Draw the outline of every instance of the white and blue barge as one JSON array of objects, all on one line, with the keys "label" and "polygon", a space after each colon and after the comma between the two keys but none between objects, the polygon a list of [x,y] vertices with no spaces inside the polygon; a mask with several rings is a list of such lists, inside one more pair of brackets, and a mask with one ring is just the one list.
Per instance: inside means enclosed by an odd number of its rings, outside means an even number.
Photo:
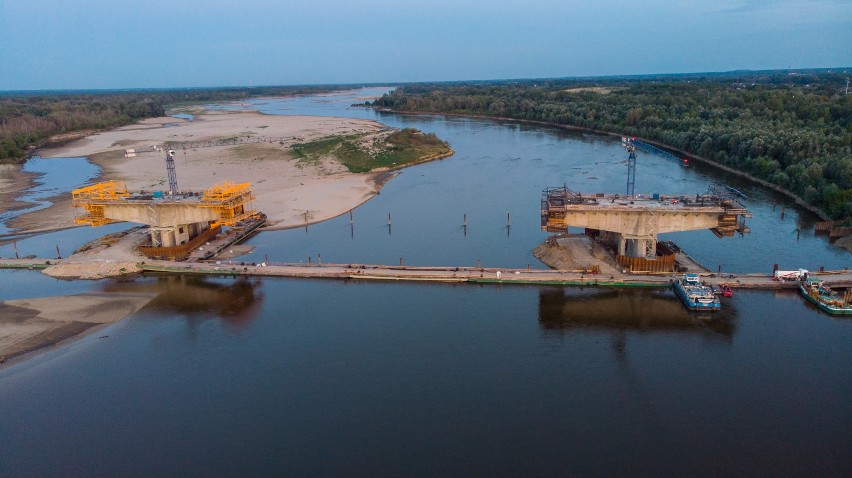
[{"label": "white and blue barge", "polygon": [[719,299],[716,295],[714,289],[710,286],[702,283],[698,274],[689,273],[674,282],[673,287],[676,294],[690,310],[709,311],[715,311],[720,310],[721,306]]}]

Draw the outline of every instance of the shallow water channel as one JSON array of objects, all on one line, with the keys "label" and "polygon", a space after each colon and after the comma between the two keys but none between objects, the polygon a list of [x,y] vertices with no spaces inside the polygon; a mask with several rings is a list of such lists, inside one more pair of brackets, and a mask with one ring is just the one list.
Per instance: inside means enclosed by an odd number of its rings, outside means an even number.
[{"label": "shallow water channel", "polygon": [[[852,322],[828,317],[791,292],[737,291],[718,314],[707,317],[687,312],[668,289],[632,290],[523,286],[442,285],[282,279],[251,280],[153,276],[117,281],[57,281],[32,271],[0,271],[0,300],[91,292],[157,292],[157,299],[130,318],[77,341],[0,370],[0,476],[61,475],[175,476],[285,474],[293,476],[588,475],[839,475],[852,464],[848,452],[852,386]],[[349,106],[378,88],[344,94],[250,102],[265,113],[333,115],[377,119],[390,126],[419,128],[449,141],[456,156],[403,170],[374,198],[348,215],[305,228],[261,233],[248,241],[257,248],[247,260],[304,261],[320,253],[324,262],[450,265],[544,268],[530,253],[548,235],[539,230],[539,200],[542,188],[564,184],[583,192],[622,192],[626,186],[626,155],[617,139],[518,123],[453,117],[392,115]],[[785,198],[698,164],[688,168],[640,153],[636,178],[636,192],[696,194],[715,182],[726,183],[749,195],[751,234],[720,240],[707,230],[665,235],[710,269],[735,272],[769,272],[773,266],[838,269],[852,265],[852,256],[813,234],[814,217]],[[18,241],[20,253],[49,255],[94,237],[91,228],[59,232]],[[0,256],[10,255],[9,245],[0,247]]]}]

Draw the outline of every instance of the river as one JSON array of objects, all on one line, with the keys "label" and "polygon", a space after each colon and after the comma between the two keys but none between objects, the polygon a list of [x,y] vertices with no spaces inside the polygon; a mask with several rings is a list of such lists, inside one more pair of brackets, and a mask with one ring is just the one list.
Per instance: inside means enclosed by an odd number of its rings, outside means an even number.
[{"label": "river", "polygon": [[[144,277],[114,281],[58,281],[31,271],[0,271],[0,299],[115,291],[158,292],[158,299],[124,321],[0,371],[0,476],[93,476],[282,475],[302,476],[567,475],[841,475],[852,463],[848,454],[852,383],[852,322],[825,316],[794,293],[737,291],[710,319],[688,313],[670,291],[520,286],[437,285],[282,279],[257,280]],[[415,127],[448,140],[456,156],[404,170],[374,198],[348,215],[305,228],[261,233],[248,241],[257,247],[250,260],[301,261],[321,253],[324,262],[394,263],[523,267],[543,267],[530,253],[547,235],[539,230],[539,197],[543,187],[563,185],[585,192],[621,192],[626,184],[626,154],[615,139],[505,121],[385,114],[349,106],[379,89],[342,94],[249,102],[269,114],[315,114],[377,119],[392,127]],[[665,235],[709,268],[735,272],[769,271],[775,262],[783,268],[848,268],[851,256],[813,234],[814,217],[785,198],[697,164],[688,169],[640,152],[635,191],[694,194],[719,181],[748,194],[751,234],[719,240],[707,230]],[[50,254],[57,243],[69,249],[91,237],[92,228],[58,232],[18,241],[22,253]]]}]

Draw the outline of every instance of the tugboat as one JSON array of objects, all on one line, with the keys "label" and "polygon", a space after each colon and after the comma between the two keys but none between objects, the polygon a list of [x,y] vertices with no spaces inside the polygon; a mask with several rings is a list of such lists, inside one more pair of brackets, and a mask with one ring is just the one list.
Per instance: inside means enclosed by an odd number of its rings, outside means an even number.
[{"label": "tugboat", "polygon": [[720,310],[721,306],[720,302],[714,293],[713,289],[709,286],[702,284],[698,275],[693,273],[686,273],[684,277],[674,282],[673,287],[675,292],[689,310],[700,310],[715,311]]},{"label": "tugboat", "polygon": [[800,283],[799,289],[803,296],[822,310],[830,314],[843,315],[852,315],[852,290],[847,291],[845,297],[840,297],[838,292],[832,290],[820,280],[815,278],[810,278]]}]

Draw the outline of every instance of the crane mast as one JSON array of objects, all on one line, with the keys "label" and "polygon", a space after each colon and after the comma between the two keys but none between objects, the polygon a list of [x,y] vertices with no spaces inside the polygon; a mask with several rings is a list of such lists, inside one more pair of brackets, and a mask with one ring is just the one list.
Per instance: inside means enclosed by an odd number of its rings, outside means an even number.
[{"label": "crane mast", "polygon": [[627,160],[628,168],[626,194],[628,196],[634,196],[635,184],[636,162],[636,154],[635,152],[636,148],[633,142],[633,138],[622,137],[622,145],[627,148],[628,156],[628,162]]},{"label": "crane mast", "polygon": [[179,192],[176,176],[174,157],[174,150],[168,149],[166,156],[166,164],[168,176],[170,193],[175,193]]}]

